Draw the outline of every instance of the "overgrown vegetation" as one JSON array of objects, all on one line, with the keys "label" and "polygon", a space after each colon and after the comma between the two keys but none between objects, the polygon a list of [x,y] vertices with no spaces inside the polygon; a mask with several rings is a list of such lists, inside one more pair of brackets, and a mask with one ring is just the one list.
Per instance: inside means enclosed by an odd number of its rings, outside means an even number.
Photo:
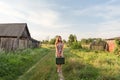
[{"label": "overgrown vegetation", "polygon": [[81,43],[77,41],[75,42],[73,42],[70,47],[72,49],[82,49]]},{"label": "overgrown vegetation", "polygon": [[[88,48],[81,46],[82,44],[87,45],[93,42],[95,40],[91,39],[78,41],[76,36],[71,34],[67,42],[67,44],[65,40],[64,42],[69,46],[67,47],[65,47],[64,52],[65,59],[65,63],[62,68],[65,80],[119,80],[120,78],[120,56],[116,55],[112,53],[107,52],[100,50],[92,50],[89,48]],[[41,46],[45,48],[33,49],[28,49],[21,51],[5,53],[7,52],[1,52],[0,55],[0,80],[58,80],[58,76],[56,71],[55,56],[55,46],[53,45],[55,42],[55,38],[53,39],[50,40],[52,41],[42,41],[45,43]],[[116,52],[114,53],[119,54],[120,52],[120,41],[118,40],[116,40],[117,45]],[[103,41],[102,43],[101,39],[98,39],[95,44],[104,45],[104,47],[106,43]]]},{"label": "overgrown vegetation", "polygon": [[[40,48],[42,49],[27,49],[22,51],[10,52],[8,53],[4,52],[0,52],[0,80],[15,80],[26,71],[33,65],[41,58],[46,55],[49,50],[44,48]],[[45,52],[47,53],[44,53]]]},{"label": "overgrown vegetation", "polygon": [[[101,51],[88,51],[79,49],[75,49],[65,48],[64,51],[65,59],[65,63],[62,67],[63,73],[65,80],[119,80],[120,78],[120,61],[120,57],[115,55],[116,54],[111,54],[107,52]],[[55,58],[55,53],[54,55],[55,49],[51,48],[53,49],[49,48],[51,49],[47,55],[41,59],[35,67],[30,71],[21,77],[19,80],[58,80],[58,76],[56,71]]]},{"label": "overgrown vegetation", "polygon": [[115,40],[116,44],[116,48],[114,52],[116,54],[119,56],[120,56],[120,40],[118,39]]},{"label": "overgrown vegetation", "polygon": [[51,44],[50,46],[50,50],[51,49],[49,52],[45,52],[43,53],[48,53],[48,54],[40,59],[37,63],[37,64],[34,65],[34,68],[30,69],[29,72],[28,72],[21,76],[18,80],[58,80],[58,75],[56,71],[55,56],[55,52],[54,54],[55,50],[55,49],[52,48],[52,50],[51,48]]},{"label": "overgrown vegetation", "polygon": [[66,59],[66,63],[63,68],[63,72],[64,74],[65,80],[119,80],[120,78],[120,66],[119,68],[120,64],[120,58],[117,56],[113,54],[111,54],[107,52],[102,51],[94,52],[87,52],[79,50],[69,50],[69,49],[65,51]]}]

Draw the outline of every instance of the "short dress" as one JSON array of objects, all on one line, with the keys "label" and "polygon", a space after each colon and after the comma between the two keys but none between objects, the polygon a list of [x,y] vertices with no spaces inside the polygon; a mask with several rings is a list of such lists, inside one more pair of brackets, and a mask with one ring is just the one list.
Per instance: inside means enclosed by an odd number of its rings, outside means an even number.
[{"label": "short dress", "polygon": [[56,56],[57,58],[57,54],[61,54],[62,58],[63,57],[63,53],[62,49],[63,47],[63,43],[59,43],[55,46],[57,47],[56,52]]}]

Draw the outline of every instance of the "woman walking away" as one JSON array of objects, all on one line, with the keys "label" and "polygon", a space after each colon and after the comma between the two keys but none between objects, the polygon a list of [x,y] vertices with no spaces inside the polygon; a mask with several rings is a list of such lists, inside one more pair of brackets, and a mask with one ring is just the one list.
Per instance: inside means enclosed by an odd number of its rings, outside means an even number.
[{"label": "woman walking away", "polygon": [[[55,44],[56,52],[56,57],[58,58],[63,57],[63,50],[64,44],[63,44],[61,36],[57,36]],[[57,72],[62,72],[62,68],[61,64],[57,64]]]}]

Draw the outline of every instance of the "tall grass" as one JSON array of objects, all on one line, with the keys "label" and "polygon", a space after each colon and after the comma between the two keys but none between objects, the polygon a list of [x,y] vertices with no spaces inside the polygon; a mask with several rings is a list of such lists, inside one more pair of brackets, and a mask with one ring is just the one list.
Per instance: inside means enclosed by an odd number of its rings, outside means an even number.
[{"label": "tall grass", "polygon": [[[0,53],[0,80],[15,80],[19,77],[21,77],[17,80],[58,80],[58,75],[56,71],[55,56],[55,51],[54,46],[49,46],[49,48],[45,46],[47,48],[33,49],[29,49],[21,51],[18,51],[14,53],[8,53],[2,52],[4,53]],[[119,80],[120,78],[120,57],[114,54],[106,52],[100,51],[89,51],[73,49],[65,48],[64,51],[65,60],[65,64],[62,66],[63,74],[65,80]],[[34,66],[35,67],[31,69],[32,66]],[[37,63],[37,64],[34,63],[38,62]],[[19,76],[22,75],[22,77]],[[25,72],[28,71],[27,73]]]},{"label": "tall grass", "polygon": [[51,49],[51,51],[49,51],[47,55],[43,57],[41,57],[43,58],[39,60],[35,66],[34,64],[34,68],[30,69],[29,72],[26,73],[17,80],[58,80],[58,75],[56,71],[55,58],[55,50]]},{"label": "tall grass", "polygon": [[66,63],[63,68],[63,72],[65,77],[65,80],[119,80],[120,78],[120,58],[113,54],[111,54],[107,52],[86,52],[78,50],[69,50],[65,51],[65,56],[67,56],[66,59]]},{"label": "tall grass", "polygon": [[0,80],[15,80],[26,71],[33,65],[42,57],[46,55],[48,53],[44,53],[44,51],[48,52],[50,50],[42,48],[40,49],[27,49],[22,51],[10,52],[8,53],[4,52],[0,52]]}]

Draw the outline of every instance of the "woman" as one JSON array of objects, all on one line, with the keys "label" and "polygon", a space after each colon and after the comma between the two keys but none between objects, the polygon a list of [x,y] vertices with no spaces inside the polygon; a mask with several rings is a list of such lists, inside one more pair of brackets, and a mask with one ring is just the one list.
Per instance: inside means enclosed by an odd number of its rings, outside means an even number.
[{"label": "woman", "polygon": [[[60,58],[58,57],[63,57],[63,48],[64,44],[63,44],[61,36],[58,36],[56,39],[55,45],[56,51],[56,57],[57,57]],[[57,64],[57,72],[62,72],[62,68],[61,64]]]}]

